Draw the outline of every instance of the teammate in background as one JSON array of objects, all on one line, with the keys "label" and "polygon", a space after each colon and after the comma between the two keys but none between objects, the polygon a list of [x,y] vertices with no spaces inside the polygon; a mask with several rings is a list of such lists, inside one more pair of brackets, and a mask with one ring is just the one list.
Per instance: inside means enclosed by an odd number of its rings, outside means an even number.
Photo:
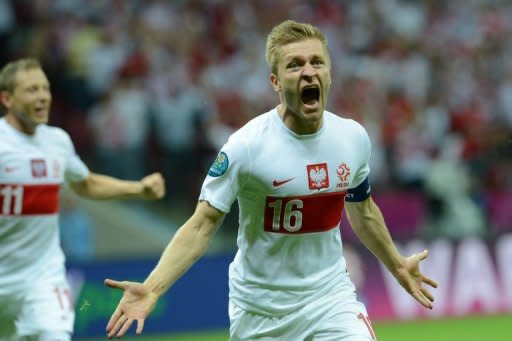
[{"label": "teammate in background", "polygon": [[67,181],[73,190],[81,196],[92,199],[133,198],[156,199],[164,197],[164,181],[159,173],[150,174],[139,181],[125,181],[91,172],[76,154],[70,136],[61,129],[47,125],[51,100],[50,84],[38,61],[33,59],[20,59],[6,65],[0,72],[0,99],[6,114],[0,120],[0,340],[13,340],[64,341],[71,340],[74,318],[74,309],[68,284],[65,276],[64,257],[59,242],[58,219],[58,205],[59,187]]},{"label": "teammate in background", "polygon": [[436,287],[436,282],[420,273],[419,263],[428,256],[428,250],[405,258],[398,252],[386,227],[382,214],[370,196],[369,174],[370,142],[366,130],[355,121],[341,118],[325,110],[331,81],[331,63],[325,37],[316,27],[288,20],[275,27],[267,38],[266,56],[271,72],[269,81],[279,95],[280,103],[276,108],[253,119],[229,138],[211,167],[203,184],[195,212],[176,233],[164,251],[157,265],[143,283],[105,279],[106,285],[125,291],[107,326],[108,337],[123,336],[133,323],[137,322],[136,332],[141,333],[147,316],[153,309],[157,301],[198,258],[203,255],[218,226],[237,198],[240,210],[237,253],[229,269],[229,308],[231,340],[376,340],[365,306],[356,299],[354,286],[347,273],[338,226],[344,207],[353,228],[364,245],[382,262],[409,294],[425,307],[431,309],[434,298],[424,284]]}]

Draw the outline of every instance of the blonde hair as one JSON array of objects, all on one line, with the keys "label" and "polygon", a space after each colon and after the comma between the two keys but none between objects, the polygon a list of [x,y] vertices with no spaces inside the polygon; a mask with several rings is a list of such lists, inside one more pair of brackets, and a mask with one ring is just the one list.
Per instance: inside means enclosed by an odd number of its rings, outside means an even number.
[{"label": "blonde hair", "polygon": [[32,58],[24,58],[14,61],[10,62],[3,67],[0,72],[0,92],[6,91],[12,93],[16,86],[16,75],[18,71],[23,70],[42,69],[40,62],[36,59]]},{"label": "blonde hair", "polygon": [[286,20],[273,28],[267,38],[266,49],[266,61],[272,73],[277,73],[277,64],[280,56],[280,48],[285,45],[296,42],[308,39],[318,39],[322,44],[324,46],[327,53],[327,58],[329,58],[328,49],[328,43],[323,33],[315,26],[305,23],[301,23],[291,20]]}]

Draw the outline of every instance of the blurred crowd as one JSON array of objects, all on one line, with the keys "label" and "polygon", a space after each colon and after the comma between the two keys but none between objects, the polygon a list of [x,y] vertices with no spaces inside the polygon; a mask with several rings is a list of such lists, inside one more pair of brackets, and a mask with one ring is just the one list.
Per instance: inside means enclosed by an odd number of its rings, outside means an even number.
[{"label": "blurred crowd", "polygon": [[404,190],[421,192],[428,208],[424,230],[438,232],[453,228],[453,234],[485,234],[489,209],[488,196],[512,190],[512,9],[512,2],[504,0],[279,0],[94,0],[0,0],[0,60],[2,64],[17,57],[32,56],[40,59],[51,81],[54,98],[52,122],[70,131],[81,156],[99,171],[126,178],[139,178],[149,170],[160,170],[166,175],[169,196],[194,202],[203,177],[217,150],[231,133],[253,117],[274,107],[278,100],[268,81],[269,72],[265,62],[265,39],[272,26],[287,18],[314,23],[327,35],[333,64],[333,83],[328,110],[361,122],[369,131],[373,145],[372,183],[375,193]]}]

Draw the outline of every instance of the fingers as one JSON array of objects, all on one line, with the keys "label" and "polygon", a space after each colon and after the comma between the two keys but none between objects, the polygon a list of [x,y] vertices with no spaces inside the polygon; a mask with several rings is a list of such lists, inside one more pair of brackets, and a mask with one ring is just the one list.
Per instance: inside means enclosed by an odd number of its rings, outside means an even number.
[{"label": "fingers", "polygon": [[[434,288],[437,288],[438,285],[437,284],[435,281],[428,277],[423,275],[421,275],[421,281],[429,285]],[[419,261],[421,261],[427,258],[429,252],[428,250],[424,250],[424,251],[418,254],[417,254]]]},{"label": "fingers", "polygon": [[137,327],[136,332],[139,336],[142,332],[144,327],[144,321],[146,320],[142,319],[138,319],[137,322]]},{"label": "fingers", "polygon": [[109,279],[105,279],[104,284],[110,287],[124,290],[124,295],[116,309],[107,324],[106,330],[108,338],[124,336],[131,326],[134,320],[137,319],[137,334],[141,334],[144,326],[144,320],[147,314],[146,307],[141,310],[137,310],[137,306],[142,304],[141,302],[150,294],[143,284],[135,282],[123,281],[122,282]]},{"label": "fingers", "polygon": [[434,288],[437,288],[438,284],[433,280],[426,276],[422,276],[422,281],[427,284]]},{"label": "fingers", "polygon": [[429,252],[428,250],[424,250],[424,251],[418,254],[419,260],[421,261],[428,257]]},{"label": "fingers", "polygon": [[[114,324],[112,328],[109,330],[107,335],[109,339],[115,336],[117,336],[118,337],[124,335],[127,329],[125,328],[125,324],[128,320],[128,319],[125,314],[121,314],[121,315]],[[124,329],[124,333],[122,335],[121,333]],[[128,328],[130,324],[131,326],[131,323],[129,323]]]},{"label": "fingers", "polygon": [[133,319],[127,319],[119,331],[116,336],[119,338],[120,337],[124,336],[131,326],[133,322]]},{"label": "fingers", "polygon": [[[112,315],[107,325],[106,330],[109,336],[111,334],[112,330],[115,330],[114,327],[119,322],[122,315],[122,312],[119,306],[118,306]],[[117,281],[110,279],[105,279],[104,284],[112,288],[124,289],[124,286],[122,282]]]},{"label": "fingers", "polygon": [[126,316],[121,313],[117,319],[108,332],[107,336],[110,338],[114,336],[124,323],[126,320]]},{"label": "fingers", "polygon": [[420,289],[422,293],[430,302],[434,302],[435,298],[434,297],[426,288],[422,288]]},{"label": "fingers", "polygon": [[126,281],[117,281],[110,279],[105,279],[104,282],[105,285],[112,288],[124,290],[126,295],[127,293],[138,296],[142,295],[146,295],[148,291],[147,290],[141,283]]},{"label": "fingers", "polygon": [[113,323],[112,327],[108,330],[107,331],[107,336],[109,339],[115,336],[124,324],[126,322],[127,318],[124,314],[121,313],[117,320]]},{"label": "fingers", "polygon": [[[426,308],[431,309],[433,309],[433,305],[432,303],[435,299],[433,295],[425,287],[421,286],[421,283],[417,283],[412,286],[416,287],[411,291],[411,295],[421,304]],[[424,276],[422,276],[423,281],[429,284],[433,284],[435,288],[437,285],[435,282],[428,278]]]},{"label": "fingers", "polygon": [[149,184],[163,185],[164,181],[163,176],[159,173],[153,173],[143,178],[142,181]]},{"label": "fingers", "polygon": [[106,330],[108,334],[111,330],[112,330],[114,325],[116,324],[120,317],[121,317],[122,313],[119,307],[118,307],[112,315],[107,325]]},{"label": "fingers", "polygon": [[[113,316],[107,327],[107,334],[108,338],[117,337],[119,338],[125,335],[133,323],[134,319],[128,318],[120,312],[113,321]],[[136,332],[138,335],[142,334],[145,319],[141,318],[137,320],[137,327]]]},{"label": "fingers", "polygon": [[[423,290],[416,290],[412,292],[412,296],[421,304],[426,308],[431,309],[433,308],[433,306],[431,302],[423,292]],[[429,296],[432,296],[430,293],[429,294]]]},{"label": "fingers", "polygon": [[104,282],[105,285],[111,288],[122,289],[126,289],[126,284],[123,282],[118,281],[110,279],[105,279]]},{"label": "fingers", "polygon": [[154,194],[155,198],[159,199],[165,196],[165,187],[163,182],[159,182],[152,185],[151,189]]},{"label": "fingers", "polygon": [[427,289],[422,286],[422,283],[427,284],[434,288],[437,288],[437,283],[430,278],[421,274],[419,270],[419,263],[428,257],[429,253],[429,250],[425,250],[420,253],[414,254],[407,258],[409,262],[408,273],[405,272],[399,273],[400,277],[404,280],[403,284],[407,291],[421,304],[426,308],[431,309],[433,308],[432,302],[434,301],[434,297]]},{"label": "fingers", "polygon": [[142,179],[142,184],[143,182],[144,187],[152,193],[152,198],[158,199],[162,198],[165,194],[165,182],[161,174],[159,173],[152,173]]}]

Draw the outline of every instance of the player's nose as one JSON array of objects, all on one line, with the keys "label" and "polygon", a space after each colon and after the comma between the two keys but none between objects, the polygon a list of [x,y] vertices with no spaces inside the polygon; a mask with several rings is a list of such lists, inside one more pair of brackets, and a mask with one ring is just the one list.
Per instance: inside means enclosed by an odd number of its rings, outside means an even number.
[{"label": "player's nose", "polygon": [[51,93],[50,95],[49,91],[41,90],[39,92],[38,90],[37,99],[38,101],[46,104],[47,103],[51,100]]},{"label": "player's nose", "polygon": [[303,77],[311,77],[315,75],[316,73],[316,69],[310,64],[312,63],[306,63],[303,68],[303,72],[302,73]]}]

